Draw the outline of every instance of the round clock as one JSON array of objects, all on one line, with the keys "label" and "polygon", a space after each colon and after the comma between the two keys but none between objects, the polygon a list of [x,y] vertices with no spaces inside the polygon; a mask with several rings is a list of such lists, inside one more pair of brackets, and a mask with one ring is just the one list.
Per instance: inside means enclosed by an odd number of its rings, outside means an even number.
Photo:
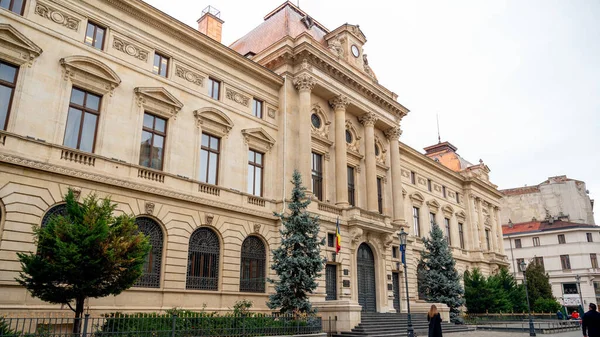
[{"label": "round clock", "polygon": [[356,45],[352,45],[351,48],[352,53],[354,57],[358,58],[360,54],[358,47]]}]

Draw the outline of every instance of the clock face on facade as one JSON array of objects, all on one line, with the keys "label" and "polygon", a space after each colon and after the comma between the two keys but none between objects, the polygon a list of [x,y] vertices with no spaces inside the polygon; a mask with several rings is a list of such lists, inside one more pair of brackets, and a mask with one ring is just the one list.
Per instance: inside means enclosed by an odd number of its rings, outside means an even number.
[{"label": "clock face on facade", "polygon": [[359,51],[358,47],[356,45],[352,45],[351,48],[352,53],[354,57],[358,58],[360,54]]}]

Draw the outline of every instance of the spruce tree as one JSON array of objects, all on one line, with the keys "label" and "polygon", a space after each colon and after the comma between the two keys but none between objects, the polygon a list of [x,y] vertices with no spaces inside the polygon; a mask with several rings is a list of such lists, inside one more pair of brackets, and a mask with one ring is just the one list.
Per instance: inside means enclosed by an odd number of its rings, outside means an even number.
[{"label": "spruce tree", "polygon": [[124,215],[112,217],[117,204],[112,204],[109,198],[101,200],[93,194],[87,197],[81,204],[76,201],[73,193],[70,189],[65,197],[67,213],[65,216],[59,215],[52,216],[44,227],[34,227],[34,236],[38,246],[37,253],[17,253],[23,269],[16,280],[30,292],[32,296],[47,302],[66,305],[74,311],[76,320],[72,331],[76,334],[80,332],[81,319],[84,309],[84,303],[87,298],[96,298],[119,294],[133,285],[143,272],[142,268],[150,248],[147,237],[139,232],[132,216]]},{"label": "spruce tree", "polygon": [[460,309],[464,302],[463,296],[464,292],[459,280],[459,275],[455,268],[455,262],[449,249],[447,241],[438,225],[434,223],[430,232],[430,238],[423,238],[425,250],[421,252],[421,259],[420,263],[423,263],[423,288],[427,302],[445,303],[450,309],[450,320],[455,323],[461,323],[462,321],[459,315]]},{"label": "spruce tree", "polygon": [[301,176],[296,169],[293,174],[292,182],[294,186],[290,202],[288,205],[289,215],[274,213],[282,220],[283,228],[280,232],[281,236],[281,246],[273,251],[273,258],[272,269],[277,273],[279,280],[268,280],[275,285],[275,293],[269,296],[269,300],[267,304],[270,309],[278,309],[283,313],[306,313],[311,314],[315,312],[308,298],[308,294],[312,293],[318,286],[316,280],[323,268],[323,261],[320,255],[320,251],[325,242],[319,238],[319,226],[318,217],[314,217],[308,214],[306,208],[310,203],[305,194],[306,188],[302,186]]},{"label": "spruce tree", "polygon": [[527,285],[529,296],[530,303],[533,304],[539,299],[554,299],[551,286],[549,280],[549,275],[545,272],[544,268],[541,264],[535,263],[529,263],[525,271],[527,280]]}]

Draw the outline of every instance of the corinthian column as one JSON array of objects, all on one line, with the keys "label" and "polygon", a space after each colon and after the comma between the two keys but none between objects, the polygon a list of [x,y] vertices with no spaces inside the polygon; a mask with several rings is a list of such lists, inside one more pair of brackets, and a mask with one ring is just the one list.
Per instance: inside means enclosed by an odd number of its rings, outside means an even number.
[{"label": "corinthian column", "polygon": [[346,120],[345,118],[346,108],[349,102],[347,96],[339,95],[330,100],[329,103],[334,110],[335,116],[335,164],[336,186],[336,205],[343,206],[348,206],[347,173],[347,158],[346,139],[345,135],[346,129]]},{"label": "corinthian column", "polygon": [[314,78],[308,74],[300,74],[294,78],[293,83],[299,92],[299,107],[297,125],[299,131],[298,148],[299,153],[295,156],[298,158],[298,169],[302,176],[303,181],[308,193],[312,193],[311,174],[312,165],[311,164],[312,157],[311,150],[312,139],[311,138],[311,123],[310,119],[311,115],[310,111],[311,107],[311,92],[316,82]]},{"label": "corinthian column", "polygon": [[365,149],[366,178],[367,200],[367,208],[369,211],[378,212],[378,210],[376,168],[375,147],[374,134],[374,125],[377,120],[376,114],[370,112],[363,115],[359,120],[365,127]]},{"label": "corinthian column", "polygon": [[487,248],[485,238],[485,227],[483,215],[482,210],[482,201],[481,197],[476,199],[476,204],[478,215],[478,219],[479,223],[478,224],[480,248],[484,252]]},{"label": "corinthian column", "polygon": [[403,224],[405,221],[403,196],[402,192],[401,169],[401,165],[399,149],[399,138],[402,133],[401,127],[393,127],[384,132],[390,143],[391,161],[392,188],[393,206],[393,223]]}]

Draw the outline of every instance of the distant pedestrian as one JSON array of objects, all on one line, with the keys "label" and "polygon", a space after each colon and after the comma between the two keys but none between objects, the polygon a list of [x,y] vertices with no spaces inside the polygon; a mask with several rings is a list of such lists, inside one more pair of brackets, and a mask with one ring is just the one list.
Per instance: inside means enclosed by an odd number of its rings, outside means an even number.
[{"label": "distant pedestrian", "polygon": [[562,311],[559,310],[557,313],[557,319],[559,320],[563,320],[564,317]]},{"label": "distant pedestrian", "polygon": [[440,315],[435,305],[432,305],[427,315],[427,319],[429,323],[429,326],[428,337],[442,337],[442,331],[441,324],[442,320]]},{"label": "distant pedestrian", "polygon": [[578,311],[573,311],[571,315],[571,318],[575,320],[577,320],[581,317],[580,316]]},{"label": "distant pedestrian", "polygon": [[583,337],[600,337],[600,314],[597,310],[597,306],[593,303],[589,303],[589,311],[583,315],[582,324]]}]

